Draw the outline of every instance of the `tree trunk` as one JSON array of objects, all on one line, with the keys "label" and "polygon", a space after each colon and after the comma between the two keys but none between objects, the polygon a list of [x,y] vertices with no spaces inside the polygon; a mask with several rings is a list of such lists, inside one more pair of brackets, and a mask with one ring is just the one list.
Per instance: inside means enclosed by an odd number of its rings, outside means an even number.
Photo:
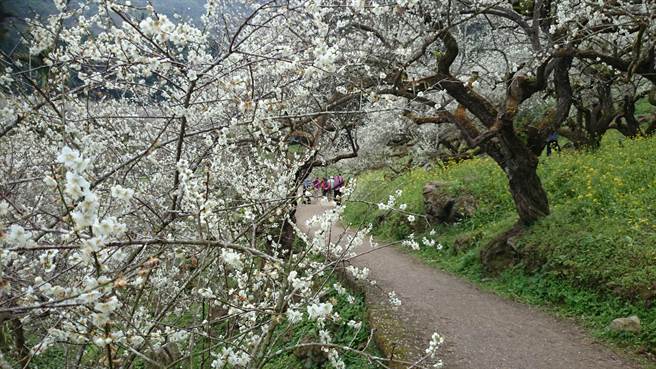
[{"label": "tree trunk", "polygon": [[488,144],[486,150],[489,154],[505,172],[509,181],[509,187],[519,218],[518,223],[509,230],[498,236],[480,250],[480,260],[487,273],[496,274],[514,264],[517,259],[517,251],[514,246],[513,238],[519,236],[526,227],[549,214],[549,208],[547,195],[537,174],[538,157],[517,136],[511,126],[502,128],[499,136],[500,142]]},{"label": "tree trunk", "polygon": [[11,321],[12,329],[14,336],[17,359],[20,364],[22,368],[27,368],[29,363],[29,352],[26,346],[24,331],[20,318],[14,317]]},{"label": "tree trunk", "polygon": [[649,126],[645,131],[645,135],[649,136],[654,134],[655,132],[656,134],[656,115],[655,115],[652,122],[651,122]]},{"label": "tree trunk", "polygon": [[[622,115],[617,117],[616,122],[616,129],[620,132],[625,136],[630,138],[634,138],[641,134],[639,121],[635,118],[635,104],[633,96],[625,95],[623,103],[623,110]],[[626,123],[626,125],[622,124],[622,117]]]},{"label": "tree trunk", "polygon": [[525,158],[520,157],[507,161],[506,173],[509,180],[509,186],[519,217],[519,222],[525,225],[530,225],[539,219],[549,214],[549,207],[546,193],[536,172],[537,166]]},{"label": "tree trunk", "polygon": [[507,175],[509,182],[509,188],[512,195],[519,218],[519,223],[526,225],[530,225],[539,219],[549,214],[549,208],[547,195],[537,174],[538,157],[517,136],[511,126],[501,129],[500,136],[502,142],[500,155],[492,155]]},{"label": "tree trunk", "polygon": [[281,230],[280,238],[279,242],[282,248],[283,258],[287,258],[293,253],[294,243],[296,238],[296,234],[294,229],[290,223],[295,223],[296,219],[295,215],[296,209],[296,205],[294,205],[289,213],[289,221],[285,220]]}]

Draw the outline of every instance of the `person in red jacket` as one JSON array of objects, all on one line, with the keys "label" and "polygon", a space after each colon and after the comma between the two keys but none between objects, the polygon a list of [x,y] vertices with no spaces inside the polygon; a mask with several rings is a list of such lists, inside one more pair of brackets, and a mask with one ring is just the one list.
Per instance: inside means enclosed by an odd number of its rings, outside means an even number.
[{"label": "person in red jacket", "polygon": [[322,192],[322,196],[326,198],[330,189],[329,183],[325,177],[323,177],[320,184]]}]

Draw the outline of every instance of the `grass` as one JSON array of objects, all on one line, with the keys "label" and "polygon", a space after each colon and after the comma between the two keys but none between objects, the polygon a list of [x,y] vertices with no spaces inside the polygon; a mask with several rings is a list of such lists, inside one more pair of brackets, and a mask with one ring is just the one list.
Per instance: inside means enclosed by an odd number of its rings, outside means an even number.
[{"label": "grass", "polygon": [[646,114],[653,114],[656,109],[654,106],[649,103],[648,98],[647,99],[646,97],[641,99],[636,102],[635,111],[635,115],[638,116]]},{"label": "grass", "polygon": [[[414,239],[433,238],[445,247],[441,251],[434,247],[423,246],[416,254],[427,262],[464,276],[500,293],[528,303],[549,307],[562,314],[580,319],[595,335],[640,352],[656,353],[656,309],[650,307],[656,301],[656,223],[653,219],[656,209],[656,138],[625,140],[616,135],[607,135],[600,150],[593,152],[564,152],[560,155],[541,158],[539,173],[550,200],[552,214],[535,225],[516,242],[523,256],[523,264],[491,280],[483,273],[478,257],[480,247],[513,224],[517,218],[504,174],[491,159],[481,158],[426,170],[419,168],[395,177],[385,170],[368,172],[358,177],[358,187],[344,214],[344,221],[353,224],[372,224],[374,234],[386,240],[401,240],[413,234]],[[455,225],[434,227],[423,221],[424,210],[422,188],[429,181],[444,181],[451,193],[471,193],[478,201],[476,213],[471,217]],[[642,319],[642,331],[637,334],[614,334],[605,328],[612,319],[636,313]],[[410,223],[404,213],[378,209],[376,203],[385,202],[398,189],[404,191],[396,202],[407,204],[406,212],[417,213],[417,221]],[[429,236],[430,230],[435,230],[438,236]]]}]

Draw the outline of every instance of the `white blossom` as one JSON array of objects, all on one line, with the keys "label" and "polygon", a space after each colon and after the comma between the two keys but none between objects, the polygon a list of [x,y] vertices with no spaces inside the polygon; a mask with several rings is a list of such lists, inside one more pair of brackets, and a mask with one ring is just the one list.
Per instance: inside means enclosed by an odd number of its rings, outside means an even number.
[{"label": "white blossom", "polygon": [[4,237],[5,242],[9,243],[11,245],[22,247],[26,246],[31,242],[32,232],[27,231],[21,226],[16,224],[12,224],[9,228],[7,233]]},{"label": "white blossom", "polygon": [[324,320],[327,316],[331,314],[333,307],[332,303],[326,303],[312,304],[307,307],[308,318],[311,320]]},{"label": "white blossom", "polygon": [[8,202],[3,200],[3,201],[0,202],[0,216],[5,216],[9,214],[9,204]]},{"label": "white blossom", "polygon": [[243,263],[242,263],[240,254],[226,249],[225,248],[222,252],[222,260],[233,268],[237,270],[239,270],[243,267]]},{"label": "white blossom", "polygon": [[120,185],[114,185],[111,189],[111,193],[112,197],[117,198],[118,200],[126,202],[130,200],[134,194],[134,190],[127,188],[125,188]]},{"label": "white blossom", "polygon": [[391,305],[395,306],[399,306],[401,305],[401,301],[398,297],[394,291],[392,291],[388,293],[388,300],[390,304]]}]

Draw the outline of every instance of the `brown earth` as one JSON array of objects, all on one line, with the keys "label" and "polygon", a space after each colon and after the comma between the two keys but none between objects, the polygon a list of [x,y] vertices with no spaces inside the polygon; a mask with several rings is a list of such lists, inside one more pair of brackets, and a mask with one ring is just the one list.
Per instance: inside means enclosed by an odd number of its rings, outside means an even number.
[{"label": "brown earth", "polygon": [[[392,247],[373,245],[367,241],[355,251],[360,254],[349,262],[354,266],[370,268],[369,278],[376,281],[376,285],[365,287],[373,327],[382,333],[377,340],[383,352],[400,359],[415,360],[423,354],[433,333],[437,332],[445,337],[445,342],[440,351],[440,358],[444,360],[445,368],[490,369],[543,369],[552,368],[573,369],[640,368],[639,364],[590,338],[572,321],[559,319],[530,306],[511,301],[479,289],[471,284],[441,270],[425,265],[419,260]],[[325,205],[301,205],[296,212],[297,223],[305,232],[310,232],[306,224],[307,219],[328,209]],[[354,234],[337,226],[331,232],[331,240],[336,243],[346,234]],[[394,308],[387,303],[387,294],[393,290],[402,301],[401,306]]]}]

